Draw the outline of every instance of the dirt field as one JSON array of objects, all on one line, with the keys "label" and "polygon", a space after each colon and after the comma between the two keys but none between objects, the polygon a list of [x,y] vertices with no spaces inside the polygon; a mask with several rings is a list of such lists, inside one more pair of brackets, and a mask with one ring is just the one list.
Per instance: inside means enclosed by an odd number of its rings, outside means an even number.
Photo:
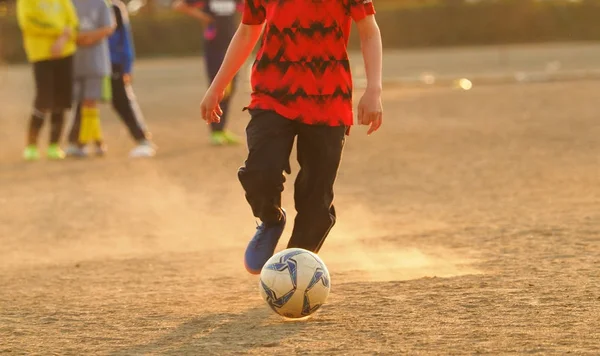
[{"label": "dirt field", "polygon": [[[109,157],[84,161],[24,163],[20,161],[32,84],[27,68],[0,68],[0,268],[0,354],[126,355],[337,354],[597,354],[600,349],[600,138],[599,81],[475,87],[468,92],[442,88],[420,89],[390,89],[385,92],[385,123],[380,132],[368,138],[363,127],[354,129],[347,145],[336,191],[339,220],[321,254],[331,272],[333,285],[330,300],[317,315],[305,322],[285,322],[271,312],[258,296],[257,278],[244,272],[242,256],[255,225],[235,175],[245,156],[245,147],[212,148],[208,144],[206,128],[198,119],[198,104],[204,88],[201,65],[189,60],[140,63],[134,85],[160,150],[156,159],[133,161],[126,157],[132,144],[123,127],[108,109],[103,110]],[[241,134],[249,117],[240,111],[234,115],[232,129]],[[288,181],[285,203],[292,212],[291,187]],[[290,223],[279,248],[283,248],[292,227]],[[240,108],[246,102],[243,90],[237,97]]]}]

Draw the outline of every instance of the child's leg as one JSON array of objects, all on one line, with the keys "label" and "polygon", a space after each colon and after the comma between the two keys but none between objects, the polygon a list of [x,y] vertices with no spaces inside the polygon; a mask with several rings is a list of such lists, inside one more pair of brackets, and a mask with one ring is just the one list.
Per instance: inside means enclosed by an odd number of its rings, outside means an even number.
[{"label": "child's leg", "polygon": [[79,146],[80,142],[79,137],[80,139],[81,125],[82,117],[83,103],[79,100],[73,112],[73,116],[70,129],[69,128],[68,141],[72,146]]},{"label": "child's leg", "polygon": [[249,152],[245,165],[239,169],[238,176],[245,191],[246,198],[252,209],[254,216],[263,221],[248,245],[245,254],[245,267],[251,274],[259,274],[266,261],[272,256],[276,246],[283,232],[286,220],[285,213],[281,207],[281,193],[284,188],[285,177],[282,173],[286,170],[289,174],[289,158],[296,133],[296,123],[270,111],[253,111],[251,120],[246,129]]},{"label": "child's leg", "polygon": [[39,134],[43,126],[47,112],[51,110],[53,105],[54,75],[52,61],[41,61],[39,62],[33,63],[33,67],[35,86],[35,97],[28,127],[27,142],[27,146],[37,146]]},{"label": "child's leg", "polygon": [[329,232],[335,223],[336,218],[333,203],[334,194],[333,189],[342,155],[345,138],[346,127],[313,126],[304,124],[299,126],[297,147],[298,161],[301,167],[295,182],[295,190],[294,194],[297,213],[294,228],[287,248],[296,247],[303,248],[314,252],[318,252]]},{"label": "child's leg", "polygon": [[73,93],[73,73],[72,56],[70,56],[56,61],[54,71],[55,75],[54,88],[54,100],[51,117],[50,144],[53,145],[58,146],[61,138],[64,124],[64,117],[65,111],[71,108]]},{"label": "child's leg", "polygon": [[128,129],[129,133],[136,142],[138,142],[149,139],[149,134],[145,125],[143,116],[135,97],[132,86],[124,82],[122,75],[115,73],[119,75],[113,76],[111,80],[112,92],[112,106]]},{"label": "child's leg", "polygon": [[30,118],[28,129],[27,140],[26,138],[27,143],[26,147],[23,153],[23,157],[25,160],[32,161],[38,160],[40,157],[39,151],[37,146],[39,134],[40,131],[43,126],[45,115],[45,113],[34,108]]},{"label": "child's leg", "polygon": [[50,143],[50,144],[57,145],[60,143],[60,139],[62,135],[62,131],[64,124],[64,111],[53,111],[51,115]]},{"label": "child's leg", "polygon": [[39,134],[43,126],[45,120],[45,116],[46,116],[45,112],[38,109],[34,108],[29,121],[27,139],[27,146],[35,146],[38,144],[38,140]]},{"label": "child's leg", "polygon": [[82,104],[82,131],[86,131],[82,138],[80,134],[80,139],[83,144],[94,143],[102,143],[103,139],[100,124],[98,102],[94,100],[90,99],[85,99]]},{"label": "child's leg", "polygon": [[104,98],[104,78],[99,77],[97,78],[86,78],[83,84],[82,121],[81,125],[80,140],[81,144],[95,143],[97,147],[97,155],[103,155],[105,150],[103,140],[103,136],[101,127],[98,103]]},{"label": "child's leg", "polygon": [[295,136],[295,123],[271,111],[252,110],[252,117],[246,129],[249,153],[244,166],[239,169],[238,177],[245,191],[245,196],[255,216],[265,223],[278,223],[281,219],[281,193],[284,188],[285,177],[282,172],[289,171],[289,159]]}]

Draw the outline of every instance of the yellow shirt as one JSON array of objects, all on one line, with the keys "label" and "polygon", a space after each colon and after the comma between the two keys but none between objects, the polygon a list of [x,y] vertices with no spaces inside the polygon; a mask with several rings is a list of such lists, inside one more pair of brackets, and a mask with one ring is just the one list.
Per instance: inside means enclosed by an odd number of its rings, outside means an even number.
[{"label": "yellow shirt", "polygon": [[17,14],[19,25],[23,34],[24,47],[29,61],[34,62],[45,60],[53,59],[51,52],[52,46],[61,35],[67,27],[72,29],[72,35],[65,45],[62,53],[58,58],[63,58],[73,54],[76,50],[76,45],[75,41],[78,24],[78,20],[76,12],[70,0],[17,0]]}]

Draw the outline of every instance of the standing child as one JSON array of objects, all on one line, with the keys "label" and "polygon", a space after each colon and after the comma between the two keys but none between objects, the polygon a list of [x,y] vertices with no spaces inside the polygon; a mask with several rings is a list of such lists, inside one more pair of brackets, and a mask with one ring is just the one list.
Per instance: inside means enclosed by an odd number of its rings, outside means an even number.
[{"label": "standing child", "polygon": [[358,123],[369,126],[368,135],[377,130],[382,122],[382,49],[380,32],[374,17],[375,11],[371,0],[290,0],[284,1],[246,0],[242,21],[229,47],[222,66],[201,103],[201,115],[208,122],[218,122],[223,111],[219,104],[224,95],[225,88],[249,56],[262,33],[262,40],[252,72],[252,93],[249,108],[251,119],[246,130],[249,153],[244,166],[239,169],[238,176],[254,215],[262,221],[246,250],[245,265],[249,273],[258,274],[265,263],[272,255],[284,229],[287,217],[281,206],[281,194],[285,180],[284,171],[289,172],[289,158],[295,138],[297,137],[297,157],[300,168],[295,184],[295,204],[297,215],[288,248],[297,247],[318,252],[336,220],[333,188],[341,158],[346,134],[353,123],[352,84],[347,48],[352,20],[356,21],[361,42],[368,86],[358,105]]},{"label": "standing child", "polygon": [[[237,12],[242,9],[242,0],[176,0],[174,4],[175,9],[192,17],[199,20],[205,27],[204,36],[204,55],[206,71],[210,82],[213,81],[225,57],[225,54],[232,38],[235,33],[237,24]],[[224,96],[221,101],[221,106],[223,113],[219,122],[210,122],[212,144],[216,145],[237,144],[240,140],[226,129],[228,115],[230,102],[235,90],[236,80],[234,77],[227,87]]]},{"label": "standing child", "polygon": [[17,0],[17,13],[19,25],[23,33],[24,45],[29,62],[33,64],[33,68],[35,84],[35,98],[28,128],[27,146],[23,154],[25,160],[37,160],[40,156],[38,148],[38,138],[47,114],[51,113],[50,143],[47,150],[47,158],[52,159],[64,159],[64,153],[59,146],[64,120],[65,111],[71,108],[72,96],[73,54],[76,50],[75,38],[77,25],[77,16],[70,0]]},{"label": "standing child", "polygon": [[[127,8],[121,0],[112,0],[112,8],[116,22],[116,29],[108,39],[112,69],[111,83],[112,105],[120,118],[125,124],[131,136],[137,143],[136,147],[131,150],[130,157],[151,157],[155,155],[157,149],[150,139],[151,135],[146,126],[144,118],[136,99],[131,83],[131,76],[135,54]],[[67,151],[67,155],[81,156],[87,153],[79,149],[78,144],[80,134],[82,103],[79,103],[69,134],[70,147]]]},{"label": "standing child", "polygon": [[97,155],[103,155],[106,150],[103,140],[98,106],[99,102],[106,100],[108,96],[105,83],[106,78],[110,75],[110,58],[107,37],[114,31],[115,25],[109,5],[103,0],[73,0],[79,19],[79,28],[78,43],[80,47],[74,58],[75,67],[74,82],[74,92],[75,100],[82,103],[81,112],[81,124],[77,146],[69,146],[68,155],[85,155],[85,147],[91,143],[95,144]]}]

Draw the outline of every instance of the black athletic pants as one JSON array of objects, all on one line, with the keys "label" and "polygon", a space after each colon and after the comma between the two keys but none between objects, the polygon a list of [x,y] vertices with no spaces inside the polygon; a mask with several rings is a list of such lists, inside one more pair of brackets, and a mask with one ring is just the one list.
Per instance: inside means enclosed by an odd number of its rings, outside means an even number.
[{"label": "black athletic pants", "polygon": [[[135,141],[140,141],[145,139],[149,139],[143,116],[138,104],[131,85],[124,82],[122,73],[119,65],[113,65],[113,73],[111,79],[112,101],[112,106],[128,129],[131,136]],[[76,110],[74,119],[70,130],[68,139],[70,143],[74,144],[78,143],[81,121],[81,113],[82,103],[78,103]]]},{"label": "black athletic pants", "polygon": [[334,194],[333,189],[341,159],[345,138],[346,126],[337,127],[309,125],[287,119],[272,111],[250,110],[251,118],[246,130],[249,153],[244,166],[239,169],[238,176],[245,191],[246,198],[252,209],[254,216],[266,223],[277,222],[281,216],[281,193],[284,188],[285,177],[284,172],[290,173],[289,159],[294,141],[297,136],[297,157],[300,168],[295,184],[294,198],[297,215],[288,248],[297,247],[318,252],[336,220],[335,210],[333,204]]}]

